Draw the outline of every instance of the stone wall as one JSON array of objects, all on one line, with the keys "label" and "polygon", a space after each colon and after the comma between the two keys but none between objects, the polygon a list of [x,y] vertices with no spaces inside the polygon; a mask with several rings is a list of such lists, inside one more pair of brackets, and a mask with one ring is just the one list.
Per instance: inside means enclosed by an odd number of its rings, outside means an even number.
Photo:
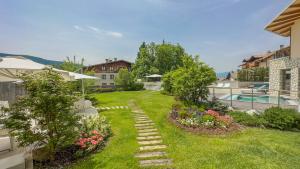
[{"label": "stone wall", "polygon": [[[270,90],[270,94],[273,95],[278,95],[278,90],[281,90],[282,88],[282,79],[283,77],[282,70],[290,69],[291,71],[291,97],[296,98],[300,95],[298,94],[299,90],[299,73],[300,63],[300,59],[291,59],[288,57],[282,57],[284,58],[275,59],[270,61],[270,70],[269,74]],[[272,90],[276,90],[277,91],[272,91]]]}]

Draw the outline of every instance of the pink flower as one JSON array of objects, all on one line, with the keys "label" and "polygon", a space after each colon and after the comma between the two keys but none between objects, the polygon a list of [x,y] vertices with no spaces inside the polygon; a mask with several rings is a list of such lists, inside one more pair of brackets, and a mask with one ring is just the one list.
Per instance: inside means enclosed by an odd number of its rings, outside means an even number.
[{"label": "pink flower", "polygon": [[208,115],[215,117],[219,117],[219,113],[215,111],[211,110],[209,110],[205,113]]},{"label": "pink flower", "polygon": [[98,144],[98,141],[93,140],[90,142],[94,145]]},{"label": "pink flower", "polygon": [[92,133],[92,134],[99,135],[98,131],[97,130],[93,130]]}]

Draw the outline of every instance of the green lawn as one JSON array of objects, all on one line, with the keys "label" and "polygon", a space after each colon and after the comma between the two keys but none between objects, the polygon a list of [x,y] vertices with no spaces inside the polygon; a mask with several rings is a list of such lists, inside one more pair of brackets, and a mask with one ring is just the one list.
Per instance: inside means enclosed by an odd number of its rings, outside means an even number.
[{"label": "green lawn", "polygon": [[[135,101],[138,106],[143,109],[156,124],[162,136],[164,142],[168,147],[167,151],[169,155],[174,161],[174,168],[185,169],[212,168],[221,169],[231,169],[236,168],[247,169],[280,169],[285,168],[287,169],[300,168],[300,133],[292,132],[285,132],[274,130],[252,128],[244,130],[243,132],[225,136],[215,136],[197,135],[189,133],[175,127],[166,120],[174,97],[162,95],[157,92],[143,91],[141,92],[117,92],[94,95],[100,100],[101,104],[106,106],[119,105],[126,105],[131,100]],[[139,168],[138,163],[134,156],[138,149],[136,138],[136,132],[134,128],[134,120],[129,110],[115,110],[102,112],[111,122],[112,127],[114,134],[104,151],[93,155],[84,160],[79,162],[74,168],[106,168],[127,169]]]}]

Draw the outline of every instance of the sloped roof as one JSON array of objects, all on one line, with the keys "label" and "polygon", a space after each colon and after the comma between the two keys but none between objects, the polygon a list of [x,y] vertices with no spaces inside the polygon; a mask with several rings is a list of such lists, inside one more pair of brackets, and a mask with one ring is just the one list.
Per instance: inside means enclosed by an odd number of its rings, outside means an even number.
[{"label": "sloped roof", "polygon": [[273,20],[270,24],[267,25],[265,29],[269,31],[285,37],[289,37],[291,33],[291,29],[292,25],[294,25],[296,21],[300,19],[300,0],[294,0],[289,6],[274,19]]}]

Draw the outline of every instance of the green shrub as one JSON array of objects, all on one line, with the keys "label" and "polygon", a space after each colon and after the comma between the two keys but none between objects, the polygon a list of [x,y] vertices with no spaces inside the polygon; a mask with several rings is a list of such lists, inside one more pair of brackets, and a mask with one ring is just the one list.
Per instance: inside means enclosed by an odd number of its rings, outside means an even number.
[{"label": "green shrub", "polygon": [[207,103],[207,109],[213,110],[218,112],[223,115],[228,111],[228,106],[225,104],[219,101],[215,100],[216,101],[211,101]]},{"label": "green shrub", "polygon": [[96,116],[94,117],[87,117],[82,119],[81,122],[80,135],[75,144],[79,146],[80,148],[75,154],[76,157],[81,157],[99,149],[104,146],[104,143],[107,138],[112,134],[111,130],[110,125],[104,116]]},{"label": "green shrub", "polygon": [[48,154],[49,160],[53,161],[55,158],[55,153],[60,149],[73,144],[78,134],[77,127],[78,129],[80,117],[76,114],[76,110],[74,108],[74,102],[78,100],[69,84],[65,81],[61,75],[51,69],[36,73],[35,73],[22,76],[23,84],[26,90],[26,94],[18,99],[9,110],[10,115],[5,122],[6,127],[10,129],[10,134],[16,138],[19,146],[26,147],[33,144],[44,148],[44,152]]},{"label": "green shrub", "polygon": [[201,120],[203,121],[201,122],[214,122],[215,121],[215,117],[214,117],[210,115],[203,115]]},{"label": "green shrub", "polygon": [[257,127],[261,127],[266,125],[266,121],[261,117],[258,115],[253,115],[253,116],[248,114],[245,112],[229,112],[228,114],[233,117],[234,121],[238,123],[246,126]]},{"label": "green shrub", "polygon": [[144,84],[142,83],[135,83],[131,84],[131,86],[129,88],[130,91],[139,91],[144,89]]},{"label": "green shrub", "polygon": [[284,109],[277,107],[273,107],[266,110],[265,111],[262,115],[262,116],[267,122],[267,127],[274,128],[282,130],[289,130],[297,128],[299,129],[300,115],[298,112],[292,109]]},{"label": "green shrub", "polygon": [[99,104],[99,100],[93,96],[89,95],[85,95],[85,99],[91,101],[93,106],[97,106]]},{"label": "green shrub", "polygon": [[185,119],[191,117],[191,115],[185,110],[181,110],[179,113],[180,120],[181,119]]},{"label": "green shrub", "polygon": [[96,130],[105,138],[109,137],[112,133],[110,125],[105,116],[97,116],[95,117],[91,117],[83,118],[81,121],[82,126],[81,124],[80,132],[84,133],[88,133],[94,130]]}]

